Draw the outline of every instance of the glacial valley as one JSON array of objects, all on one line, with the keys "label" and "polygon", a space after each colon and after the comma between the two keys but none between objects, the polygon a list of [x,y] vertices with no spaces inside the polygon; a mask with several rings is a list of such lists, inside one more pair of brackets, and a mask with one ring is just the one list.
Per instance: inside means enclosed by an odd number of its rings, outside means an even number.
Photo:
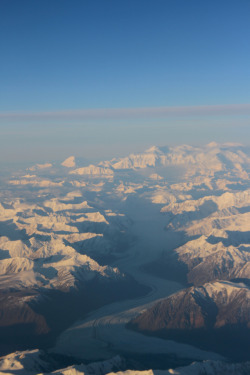
[{"label": "glacial valley", "polygon": [[250,150],[242,145],[211,143],[202,147],[185,145],[170,147],[152,147],[144,152],[89,165],[83,165],[74,155],[60,162],[47,161],[0,176],[0,356],[0,372],[4,374],[25,374],[52,373],[69,375],[80,374],[100,375],[115,373],[130,375],[137,374],[222,374],[246,374],[250,372],[250,232]]}]

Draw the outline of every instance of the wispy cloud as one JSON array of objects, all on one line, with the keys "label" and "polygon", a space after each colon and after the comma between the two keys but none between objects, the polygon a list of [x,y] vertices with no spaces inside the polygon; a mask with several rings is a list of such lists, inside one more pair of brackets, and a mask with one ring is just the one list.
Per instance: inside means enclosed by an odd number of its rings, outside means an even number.
[{"label": "wispy cloud", "polygon": [[7,120],[16,122],[21,121],[26,121],[33,120],[31,121],[42,120],[53,121],[65,119],[66,120],[77,120],[100,119],[142,118],[146,118],[180,116],[190,116],[203,115],[207,116],[216,115],[250,115],[250,103],[248,104],[213,105],[193,106],[152,107],[130,108],[109,108],[72,110],[54,111],[34,112],[0,112],[0,120],[5,121]]}]

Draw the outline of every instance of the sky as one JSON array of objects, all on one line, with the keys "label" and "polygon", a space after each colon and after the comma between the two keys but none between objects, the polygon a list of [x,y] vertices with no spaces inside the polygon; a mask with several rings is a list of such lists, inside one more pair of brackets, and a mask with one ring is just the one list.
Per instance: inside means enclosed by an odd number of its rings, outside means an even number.
[{"label": "sky", "polygon": [[214,141],[223,142],[234,141],[250,144],[250,0],[213,0],[207,1],[193,0],[52,0],[0,0],[0,162],[59,160],[73,154],[97,160],[139,151],[153,144],[162,145],[183,143],[198,144]]}]

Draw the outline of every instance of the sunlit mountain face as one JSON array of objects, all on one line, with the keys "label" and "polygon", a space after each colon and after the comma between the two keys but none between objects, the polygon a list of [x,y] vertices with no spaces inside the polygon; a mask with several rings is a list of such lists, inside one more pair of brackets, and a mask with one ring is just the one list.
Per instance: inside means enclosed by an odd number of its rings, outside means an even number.
[{"label": "sunlit mountain face", "polygon": [[42,373],[103,375],[110,373],[158,373],[160,369],[166,374],[246,374],[250,372],[250,274],[250,149],[243,145],[211,143],[200,148],[187,145],[159,147],[154,146],[142,153],[136,153],[90,165],[81,165],[80,159],[70,156],[59,164],[50,160],[14,172],[1,174],[0,209],[0,356],[0,371],[7,374],[35,374]]}]

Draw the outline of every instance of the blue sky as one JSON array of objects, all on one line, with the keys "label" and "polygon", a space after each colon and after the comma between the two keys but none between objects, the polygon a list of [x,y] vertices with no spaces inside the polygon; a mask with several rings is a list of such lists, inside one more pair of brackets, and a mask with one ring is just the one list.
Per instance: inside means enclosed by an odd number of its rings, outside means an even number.
[{"label": "blue sky", "polygon": [[[8,160],[43,160],[47,157],[57,159],[73,153],[86,157],[100,158],[143,148],[153,143],[164,144],[183,142],[191,143],[208,142],[214,139],[218,141],[245,141],[250,137],[249,110],[215,112],[212,106],[245,104],[250,103],[250,0],[213,0],[209,1],[195,0],[71,0],[0,0],[0,43],[1,49],[0,72],[0,130],[2,135],[0,141],[0,158]],[[202,113],[194,111],[190,114],[158,115],[153,110],[150,115],[134,114],[125,115],[122,111],[117,116],[110,115],[112,109],[127,108],[187,107],[210,106],[211,110]],[[73,110],[101,109],[110,109],[109,115],[101,116],[99,111],[93,118],[75,115]],[[71,111],[72,116],[63,116],[64,111]],[[30,119],[25,115],[33,113]]]}]

